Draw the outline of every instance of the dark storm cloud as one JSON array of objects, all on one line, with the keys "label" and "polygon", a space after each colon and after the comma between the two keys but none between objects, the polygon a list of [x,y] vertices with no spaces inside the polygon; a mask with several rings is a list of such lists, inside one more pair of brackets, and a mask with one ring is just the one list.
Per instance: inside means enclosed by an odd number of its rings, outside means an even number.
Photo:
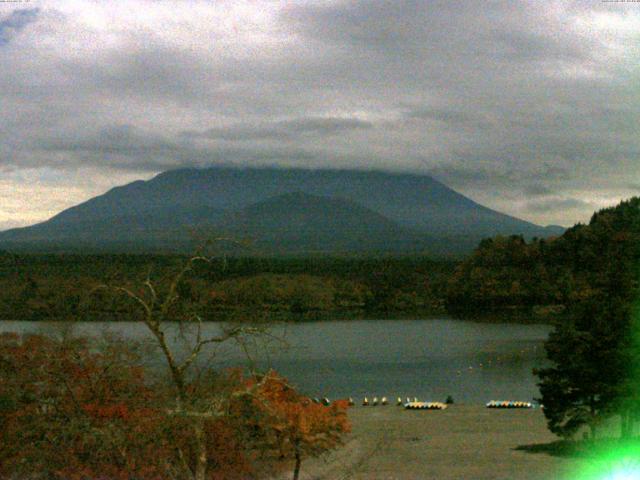
[{"label": "dark storm cloud", "polygon": [[[640,151],[637,52],[633,47],[640,38],[640,13],[629,6],[577,1],[470,2],[466,1],[376,0],[320,2],[196,1],[176,7],[164,2],[130,0],[143,14],[133,16],[124,4],[59,0],[50,3],[43,0],[37,8],[0,12],[0,169],[75,169],[88,166],[107,171],[116,184],[119,171],[153,173],[170,168],[216,163],[371,168],[428,173],[493,208],[544,223],[572,223],[577,212],[587,217],[597,197],[601,203],[629,193],[629,179],[640,175]],[[562,207],[573,212],[562,218]]]},{"label": "dark storm cloud", "polygon": [[6,45],[21,31],[28,25],[36,20],[39,12],[39,8],[33,8],[29,9],[19,9],[15,10],[1,18],[0,19],[0,46]]}]

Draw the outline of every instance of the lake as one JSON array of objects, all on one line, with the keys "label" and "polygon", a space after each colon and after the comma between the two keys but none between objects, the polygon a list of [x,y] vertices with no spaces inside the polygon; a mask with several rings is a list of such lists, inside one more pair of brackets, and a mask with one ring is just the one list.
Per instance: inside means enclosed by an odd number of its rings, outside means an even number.
[{"label": "lake", "polygon": [[[531,400],[539,395],[532,369],[544,365],[545,358],[543,344],[551,327],[547,325],[489,324],[447,318],[420,320],[375,320],[329,321],[276,325],[270,330],[274,337],[285,340],[288,346],[284,350],[281,341],[259,339],[246,347],[252,357],[262,367],[272,366],[302,391],[312,396],[326,396],[330,398],[353,397],[359,402],[364,396],[415,397],[430,401],[442,401],[450,394],[457,403],[483,403],[491,399]],[[107,331],[128,339],[147,340],[150,336],[142,324],[130,322],[110,323],[81,323],[74,325],[74,332],[80,335],[98,336]],[[244,352],[234,344],[206,351],[202,358],[211,366],[227,366],[247,361]],[[61,326],[30,322],[0,321],[1,331],[22,332],[55,331]],[[172,343],[179,350],[185,339],[173,328]],[[220,324],[208,323],[203,331],[211,333],[220,330]]]}]

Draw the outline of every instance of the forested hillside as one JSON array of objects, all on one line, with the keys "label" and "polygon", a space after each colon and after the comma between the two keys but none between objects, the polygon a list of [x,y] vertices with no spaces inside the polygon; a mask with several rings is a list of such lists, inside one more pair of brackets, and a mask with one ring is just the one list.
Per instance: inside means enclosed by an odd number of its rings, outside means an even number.
[{"label": "forested hillside", "polygon": [[463,312],[514,309],[551,313],[561,311],[572,304],[598,294],[607,276],[614,274],[607,267],[616,261],[616,246],[621,245],[638,235],[638,226],[640,219],[640,198],[633,198],[618,205],[594,213],[588,225],[578,224],[566,231],[562,236],[548,239],[537,239],[527,242],[521,236],[499,237],[483,240],[471,256],[458,266],[450,279],[446,296],[447,308],[451,311]]},{"label": "forested hillside", "polygon": [[[444,312],[444,295],[447,279],[455,266],[454,262],[436,261],[421,257],[381,258],[293,258],[219,257],[208,262],[199,262],[194,271],[179,284],[179,294],[204,312],[207,320],[218,320],[241,316],[246,319],[265,320],[281,319],[292,320],[416,315]],[[102,298],[104,294],[94,289],[101,285],[139,286],[148,276],[164,289],[184,260],[183,256],[141,255],[16,255],[4,252],[0,257],[0,318],[23,320],[55,320],[76,319],[123,320],[129,318],[129,305],[122,297]]]}]

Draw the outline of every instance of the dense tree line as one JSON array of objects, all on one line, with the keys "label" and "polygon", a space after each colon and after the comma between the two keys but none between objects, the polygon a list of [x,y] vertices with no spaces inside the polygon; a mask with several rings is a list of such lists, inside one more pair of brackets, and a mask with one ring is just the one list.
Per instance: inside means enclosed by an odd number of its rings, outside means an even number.
[{"label": "dense tree line", "polygon": [[543,315],[564,312],[567,307],[591,295],[594,287],[594,273],[602,270],[602,260],[598,252],[606,248],[606,243],[618,234],[612,230],[604,234],[597,230],[599,222],[593,222],[606,212],[599,212],[589,225],[577,224],[559,237],[544,239],[535,238],[527,243],[522,236],[498,237],[483,240],[469,258],[459,264],[449,279],[446,295],[446,303],[448,311],[465,313],[476,311],[492,312],[508,309]]},{"label": "dense tree line", "polygon": [[[220,256],[205,265],[199,265],[180,285],[182,293],[200,306],[206,318],[211,320],[226,316],[247,315],[264,318],[308,319],[319,318],[440,313],[444,311],[444,297],[448,277],[456,264],[446,261],[434,261],[424,257],[395,257],[343,258],[227,257]],[[15,255],[5,252],[0,254],[0,318],[22,320],[49,320],[84,319],[123,320],[129,315],[127,305],[119,298],[101,298],[99,303],[89,294],[98,284],[118,282],[129,285],[151,278],[164,288],[185,257],[174,255],[77,255],[51,254]]]},{"label": "dense tree line", "polygon": [[448,310],[460,312],[496,311],[511,309],[548,314],[543,319],[553,323],[555,327],[545,345],[550,367],[538,371],[544,412],[552,432],[569,437],[588,425],[595,436],[598,426],[607,418],[617,415],[621,417],[621,427],[623,436],[631,436],[640,416],[640,306],[638,302],[640,271],[640,198],[635,198],[595,213],[588,224],[579,224],[569,229],[561,237],[545,240],[537,239],[527,242],[520,236],[500,237],[484,240],[470,257],[460,264],[450,278],[446,298]]},{"label": "dense tree line", "polygon": [[563,306],[575,296],[579,296],[586,285],[580,279],[574,266],[576,259],[566,253],[568,239],[579,226],[567,232],[563,237],[550,239],[534,239],[527,243],[522,236],[498,237],[483,240],[471,256],[458,266],[449,281],[446,295],[447,309],[462,312],[476,310],[488,311],[508,308],[531,309],[542,306]]}]

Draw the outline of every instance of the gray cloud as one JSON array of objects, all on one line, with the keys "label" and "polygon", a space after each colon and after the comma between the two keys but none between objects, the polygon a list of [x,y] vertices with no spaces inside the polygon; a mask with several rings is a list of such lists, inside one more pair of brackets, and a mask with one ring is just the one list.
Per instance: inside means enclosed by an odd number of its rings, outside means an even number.
[{"label": "gray cloud", "polygon": [[170,168],[216,163],[370,168],[428,173],[488,206],[541,223],[568,223],[587,219],[593,209],[633,192],[629,179],[640,175],[640,153],[637,54],[633,47],[640,38],[640,15],[632,9],[598,2],[566,1],[481,2],[402,0],[346,0],[338,2],[278,2],[196,1],[176,7],[148,0],[129,0],[147,14],[132,18],[127,6],[87,1],[41,1],[38,8],[0,12],[0,170],[74,172],[87,166],[107,173],[114,184],[139,172],[144,176]]},{"label": "gray cloud", "polygon": [[31,23],[35,22],[39,12],[39,8],[33,8],[29,9],[17,9],[0,19],[0,47],[7,44],[21,31]]},{"label": "gray cloud", "polygon": [[245,124],[240,124],[224,127],[211,128],[201,132],[195,131],[189,131],[183,132],[183,136],[193,138],[205,138],[237,141],[263,139],[289,139],[304,135],[312,135],[329,136],[356,129],[372,129],[372,123],[354,118],[318,117],[309,117],[264,124],[249,125]]},{"label": "gray cloud", "polygon": [[92,134],[88,131],[76,138],[57,138],[53,140],[42,142],[41,147],[44,151],[57,152],[100,154],[106,156],[115,156],[134,157],[141,154],[161,154],[179,151],[179,146],[166,140],[159,135],[145,134],[133,125],[123,124],[103,128]]},{"label": "gray cloud", "polygon": [[[201,167],[211,164],[242,165],[281,165],[316,168],[324,166],[328,162],[333,165],[346,167],[355,164],[362,163],[365,159],[354,154],[338,155],[325,152],[321,149],[303,148],[293,144],[283,144],[278,142],[264,145],[258,149],[252,145],[204,144],[195,144],[192,140],[197,137],[247,140],[265,137],[256,135],[254,130],[247,129],[247,136],[229,135],[222,137],[213,136],[209,131],[184,134],[176,139],[140,129],[128,124],[116,124],[77,136],[57,137],[53,139],[41,139],[34,146],[34,151],[45,154],[68,155],[76,159],[76,167],[87,166],[154,172],[161,168],[192,167]],[[290,130],[312,131],[333,132],[332,124],[310,122],[306,121],[282,123],[288,125],[294,125]],[[367,128],[365,121],[360,127],[354,122],[337,123],[342,128]]]},{"label": "gray cloud", "polygon": [[527,204],[530,211],[543,213],[552,210],[571,210],[592,209],[596,206],[593,203],[573,198],[556,197],[532,201]]},{"label": "gray cloud", "polygon": [[523,189],[523,191],[526,195],[535,197],[538,196],[543,196],[553,194],[554,190],[544,184],[538,183],[527,184]]}]

